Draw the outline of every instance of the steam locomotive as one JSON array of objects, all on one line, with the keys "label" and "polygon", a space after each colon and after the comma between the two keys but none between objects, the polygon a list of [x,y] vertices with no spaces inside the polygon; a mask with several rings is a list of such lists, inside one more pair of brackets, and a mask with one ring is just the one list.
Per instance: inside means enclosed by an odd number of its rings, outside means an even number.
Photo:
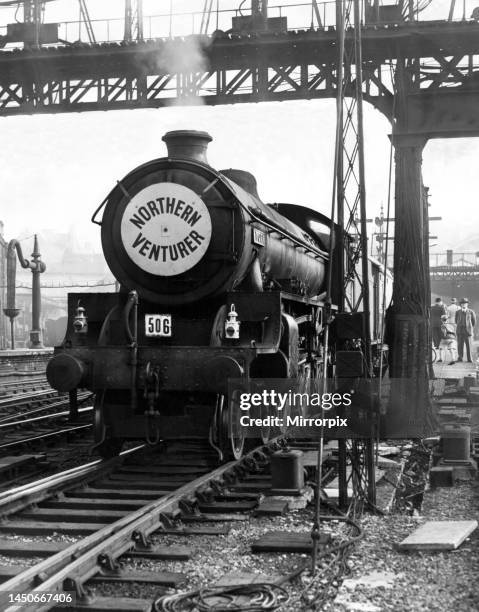
[{"label": "steam locomotive", "polygon": [[[101,226],[102,247],[108,265],[120,285],[119,293],[69,293],[67,333],[48,365],[47,376],[52,387],[63,392],[85,387],[95,393],[94,426],[96,444],[100,455],[107,457],[118,454],[125,439],[144,438],[151,442],[182,437],[208,439],[224,458],[241,456],[246,441],[239,423],[240,412],[228,389],[229,379],[278,378],[315,379],[322,376],[325,364],[321,341],[325,314],[324,287],[332,236],[330,222],[324,215],[305,207],[287,204],[266,205],[259,198],[255,179],[250,173],[233,169],[217,171],[207,163],[206,153],[211,137],[203,131],[172,131],[163,137],[168,149],[167,157],[150,161],[134,169],[117,184],[91,218]],[[373,325],[377,328],[380,295],[374,290]],[[380,272],[378,265],[371,267],[373,285]],[[342,274],[337,271],[332,285],[342,282]],[[263,442],[269,432],[261,430]]]}]

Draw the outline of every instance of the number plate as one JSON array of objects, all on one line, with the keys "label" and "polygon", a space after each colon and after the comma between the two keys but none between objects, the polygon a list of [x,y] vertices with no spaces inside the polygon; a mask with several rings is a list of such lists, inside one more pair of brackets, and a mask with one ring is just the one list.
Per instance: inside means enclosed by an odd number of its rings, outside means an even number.
[{"label": "number plate", "polygon": [[171,315],[167,314],[145,314],[145,335],[151,337],[151,336],[166,337],[172,337],[172,322]]}]

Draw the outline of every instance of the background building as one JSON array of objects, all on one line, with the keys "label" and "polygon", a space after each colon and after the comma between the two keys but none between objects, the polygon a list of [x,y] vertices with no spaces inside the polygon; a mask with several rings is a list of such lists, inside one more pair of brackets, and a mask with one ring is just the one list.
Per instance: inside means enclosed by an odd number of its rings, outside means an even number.
[{"label": "background building", "polygon": [[[41,284],[42,300],[40,325],[42,329],[45,346],[57,345],[63,337],[66,324],[67,306],[67,297],[69,292],[102,292],[115,291],[115,283],[102,254],[94,252],[90,244],[78,240],[74,228],[62,233],[49,230],[39,230],[38,236],[41,259],[46,263],[46,270],[41,276]],[[21,310],[15,321],[15,333],[16,347],[20,348],[28,346],[32,318],[31,307],[31,293],[32,275],[30,269],[23,269],[17,260],[16,281],[16,307]],[[10,326],[8,318],[2,313],[6,299],[6,256],[8,241],[3,236],[3,224],[0,224],[0,298],[2,306],[0,317],[0,349],[10,348]],[[33,231],[29,228],[21,233],[20,240],[24,258],[31,259],[31,252],[33,248]]]}]

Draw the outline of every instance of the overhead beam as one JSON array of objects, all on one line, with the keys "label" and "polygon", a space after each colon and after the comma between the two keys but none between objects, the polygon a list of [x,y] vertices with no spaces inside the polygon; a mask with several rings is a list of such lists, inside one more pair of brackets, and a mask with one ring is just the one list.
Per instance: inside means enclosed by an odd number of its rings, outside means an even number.
[{"label": "overhead beam", "polygon": [[[143,43],[79,46],[66,48],[0,52],[0,115],[89,111],[103,109],[158,107],[170,105],[183,95],[189,102],[209,105],[248,102],[330,98],[337,96],[336,32],[321,30],[272,34],[265,33],[255,36],[215,38],[206,42],[204,38],[198,38],[195,43],[201,62],[189,72],[167,71],[169,57],[182,53],[183,40],[168,40]],[[415,71],[405,104],[411,118],[407,131],[431,138],[477,134],[479,129],[478,99],[479,85],[479,24],[475,22],[455,23],[406,23],[395,28],[365,27],[363,33],[363,97],[392,120],[394,111],[394,95],[392,77],[399,57],[412,57],[410,69]],[[78,83],[83,83],[81,97],[65,95],[52,96],[52,91],[67,92],[76,90]],[[120,79],[128,79],[128,85],[120,96],[115,85]],[[98,81],[115,94],[97,94]],[[356,84],[352,76],[347,91],[353,96]],[[429,58],[426,66],[420,65],[418,58]],[[349,33],[345,44],[353,44]],[[195,86],[185,87],[184,83],[191,83]]]}]

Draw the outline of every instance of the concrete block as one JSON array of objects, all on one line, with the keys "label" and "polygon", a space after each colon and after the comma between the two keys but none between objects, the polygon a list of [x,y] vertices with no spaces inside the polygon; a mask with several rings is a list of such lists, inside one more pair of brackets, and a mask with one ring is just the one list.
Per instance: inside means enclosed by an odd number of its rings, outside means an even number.
[{"label": "concrete block", "polygon": [[417,529],[398,545],[399,550],[414,550],[423,551],[446,550],[454,550],[477,528],[478,524],[476,520],[468,521],[428,521]]},{"label": "concrete block", "polygon": [[431,468],[429,476],[431,487],[453,487],[453,467],[447,466],[441,466],[439,465]]}]

